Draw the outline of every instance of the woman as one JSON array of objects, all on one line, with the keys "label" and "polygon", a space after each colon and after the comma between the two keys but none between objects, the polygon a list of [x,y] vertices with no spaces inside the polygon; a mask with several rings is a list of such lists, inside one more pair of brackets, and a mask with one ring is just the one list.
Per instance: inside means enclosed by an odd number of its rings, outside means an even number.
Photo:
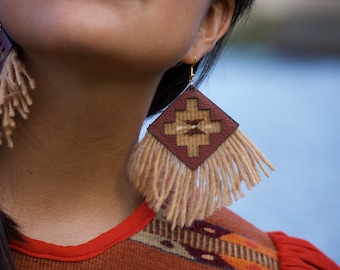
[{"label": "woman", "polygon": [[[298,266],[313,269],[313,258],[326,269],[338,267],[317,251],[310,251],[307,257],[313,254],[312,261],[296,254],[296,249],[306,253],[305,244],[296,240],[302,247],[285,248],[294,241],[283,235],[264,233],[225,209],[202,221],[195,221],[190,228],[173,227],[147,207],[142,195],[135,189],[127,174],[127,164],[145,117],[153,114],[168,105],[186,86],[189,67],[205,57],[208,67],[220,48],[221,40],[253,2],[245,0],[213,0],[83,1],[0,0],[0,20],[36,85],[36,90],[30,94],[34,102],[28,121],[16,120],[18,126],[13,137],[15,148],[1,147],[1,186],[0,203],[2,211],[2,269],[115,269],[272,269]],[[227,252],[211,247],[212,242],[218,247],[231,243],[236,250]],[[2,137],[10,146],[12,136]],[[7,239],[12,252],[8,251]],[[14,226],[13,220],[18,226],[18,231]]]}]

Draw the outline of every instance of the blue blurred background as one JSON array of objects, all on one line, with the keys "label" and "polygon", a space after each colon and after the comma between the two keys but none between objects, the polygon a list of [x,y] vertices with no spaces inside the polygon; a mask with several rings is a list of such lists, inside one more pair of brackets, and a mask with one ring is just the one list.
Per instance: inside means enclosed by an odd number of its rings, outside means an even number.
[{"label": "blue blurred background", "polygon": [[241,130],[251,138],[277,168],[269,180],[265,179],[249,192],[245,192],[245,197],[233,204],[231,209],[260,228],[268,231],[281,230],[291,235],[307,239],[317,246],[340,264],[340,210],[340,185],[338,171],[340,164],[340,105],[340,59],[292,59],[270,54],[255,49],[251,52],[239,50],[227,52],[208,81],[203,88],[203,92],[239,123]]},{"label": "blue blurred background", "polygon": [[230,208],[241,216],[261,229],[267,231],[283,231],[289,235],[305,239],[311,242],[340,265],[340,184],[338,170],[340,166],[340,0],[287,0],[283,1],[257,0],[255,8],[246,22],[236,29],[236,35],[232,37],[221,58],[208,80],[198,88],[238,122],[242,131],[250,137],[276,167],[270,179],[263,179],[261,183],[249,192],[244,185],[245,196],[233,204]]},{"label": "blue blurred background", "polygon": [[267,231],[281,230],[290,235],[309,240],[340,265],[340,182],[338,170],[340,166],[340,2],[336,0],[317,1],[313,0],[284,1],[258,0],[255,9],[245,25],[241,27],[231,41],[209,79],[201,86],[201,90],[240,124],[240,128],[248,135],[274,164],[277,169],[269,180],[265,179],[249,192],[244,188],[246,196],[233,204],[231,209],[260,228]]}]

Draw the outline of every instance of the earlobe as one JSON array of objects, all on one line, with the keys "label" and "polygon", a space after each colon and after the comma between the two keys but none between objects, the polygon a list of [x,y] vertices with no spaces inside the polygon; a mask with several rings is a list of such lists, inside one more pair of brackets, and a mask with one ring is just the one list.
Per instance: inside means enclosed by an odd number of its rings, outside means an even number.
[{"label": "earlobe", "polygon": [[235,4],[235,0],[217,0],[213,2],[213,3],[207,13],[197,34],[196,40],[192,47],[182,60],[183,63],[190,64],[195,64],[195,55],[199,61],[205,54],[212,50],[216,44],[225,34],[229,29],[232,18],[234,11]]}]

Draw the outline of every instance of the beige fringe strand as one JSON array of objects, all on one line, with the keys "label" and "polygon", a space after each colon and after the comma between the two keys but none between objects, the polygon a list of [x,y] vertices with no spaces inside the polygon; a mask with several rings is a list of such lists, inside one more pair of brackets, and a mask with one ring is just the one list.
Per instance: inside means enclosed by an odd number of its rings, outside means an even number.
[{"label": "beige fringe strand", "polygon": [[[28,74],[24,65],[18,58],[16,51],[12,49],[6,59],[0,74],[0,118],[1,122],[0,129],[0,145],[3,143],[1,139],[5,139],[9,147],[13,147],[13,142],[12,137],[13,131],[16,127],[15,120],[16,113],[18,112],[22,118],[27,119],[29,111],[29,106],[32,102],[28,92],[35,88],[35,82]],[[3,57],[1,54],[0,59]]]},{"label": "beige fringe strand", "polygon": [[157,212],[164,208],[163,215],[172,223],[173,229],[176,225],[183,226],[190,226],[195,219],[203,219],[224,206],[230,205],[232,201],[244,196],[241,189],[241,185],[243,181],[248,189],[258,184],[261,179],[259,169],[268,177],[270,177],[263,164],[272,171],[276,169],[271,164],[257,148],[238,128],[203,164],[196,170],[192,170],[182,162],[169,150],[148,132],[142,141],[136,145],[128,167],[129,177],[139,190],[145,197],[147,204]]}]

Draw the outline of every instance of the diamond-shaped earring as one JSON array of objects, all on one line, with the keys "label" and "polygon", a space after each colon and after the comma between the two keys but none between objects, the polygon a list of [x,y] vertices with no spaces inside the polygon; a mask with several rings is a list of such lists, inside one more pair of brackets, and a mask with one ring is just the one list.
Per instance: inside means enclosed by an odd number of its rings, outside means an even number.
[{"label": "diamond-shaped earring", "polygon": [[193,85],[194,75],[192,66],[190,71],[189,86],[150,126],[143,140],[136,145],[130,161],[128,170],[129,176],[139,190],[145,197],[146,202],[157,212],[163,208],[163,215],[175,226],[190,226],[195,219],[203,219],[222,207],[232,204],[232,196],[236,200],[243,195],[241,188],[241,182],[245,183],[248,189],[258,184],[261,179],[259,167],[268,178],[269,176],[263,165],[264,163],[271,170],[275,169],[256,147],[238,128],[238,124],[198,90]]},{"label": "diamond-shaped earring", "polygon": [[3,138],[11,148],[13,145],[12,134],[16,125],[14,120],[17,113],[25,120],[28,116],[29,111],[28,107],[33,103],[29,95],[29,90],[35,89],[35,82],[28,74],[24,65],[18,57],[16,50],[13,48],[11,43],[0,23],[0,122],[1,120],[0,129],[0,146],[2,143]]}]

